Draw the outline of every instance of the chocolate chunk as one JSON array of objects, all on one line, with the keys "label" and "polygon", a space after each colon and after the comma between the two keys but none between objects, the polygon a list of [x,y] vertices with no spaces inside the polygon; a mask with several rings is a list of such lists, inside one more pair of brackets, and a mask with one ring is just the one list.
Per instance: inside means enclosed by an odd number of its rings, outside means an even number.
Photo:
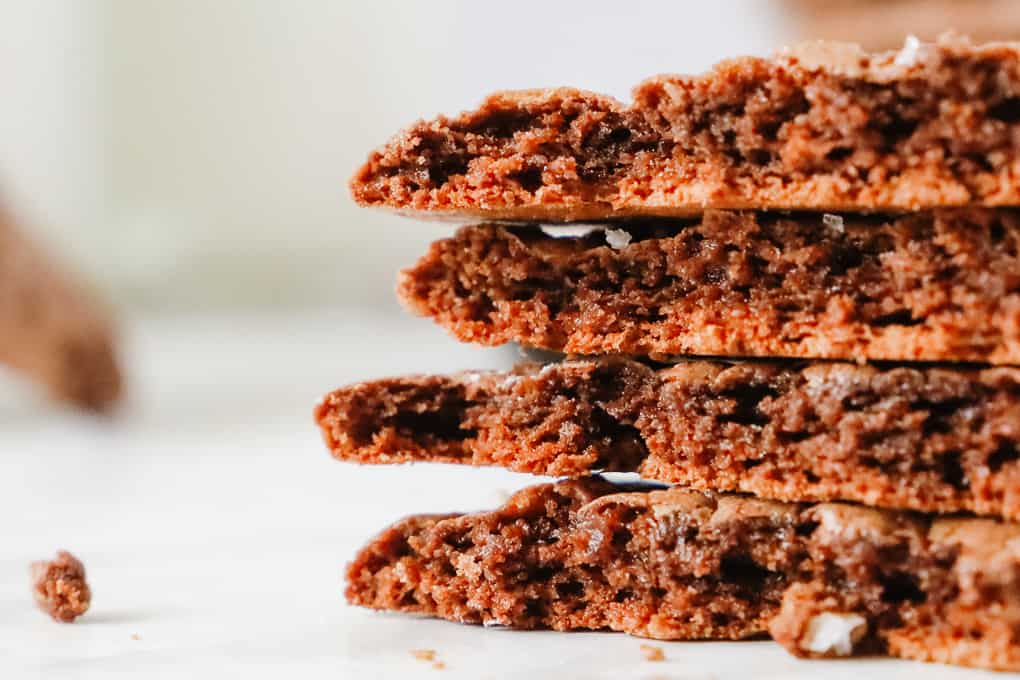
[{"label": "chocolate chunk", "polygon": [[620,353],[651,356],[704,355],[1020,363],[1020,211],[971,209],[918,213],[896,217],[839,216],[838,230],[825,215],[711,212],[695,220],[628,226],[629,244],[611,248],[600,231],[581,238],[553,238],[536,229],[484,225],[462,228],[455,236],[435,242],[423,258],[400,276],[399,296],[415,313],[433,318],[460,340],[492,345],[509,342],[578,354]]},{"label": "chocolate chunk", "polygon": [[102,411],[110,409],[120,396],[122,381],[116,353],[114,331],[106,309],[81,282],[76,280],[28,239],[0,209],[0,361],[44,386],[54,397],[91,410]]}]

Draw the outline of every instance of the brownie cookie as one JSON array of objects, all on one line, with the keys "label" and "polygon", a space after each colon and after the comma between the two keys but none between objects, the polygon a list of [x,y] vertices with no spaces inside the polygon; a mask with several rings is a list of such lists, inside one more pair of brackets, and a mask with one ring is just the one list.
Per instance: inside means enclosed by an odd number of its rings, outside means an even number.
[{"label": "brownie cookie", "polygon": [[554,228],[484,225],[461,228],[453,237],[436,241],[418,263],[401,274],[397,294],[414,313],[433,318],[460,340],[492,345],[515,341],[528,346],[580,354],[765,356],[887,360],[915,360],[1020,363],[1020,211],[1001,209],[964,209],[891,216],[709,212],[697,219],[596,229],[584,236],[556,237]]},{"label": "brownie cookie", "polygon": [[662,75],[637,86],[630,106],[609,97],[568,88],[496,93],[471,112],[415,123],[372,155],[351,181],[352,195],[360,204],[457,217],[552,221],[697,214],[707,207],[832,210],[893,210],[943,206],[1020,205],[1020,51],[1014,42],[975,46],[963,37],[946,36],[934,43],[908,42],[901,51],[869,54],[852,44],[814,43],[780,52],[771,59],[747,57],[724,62],[702,76]]},{"label": "brownie cookie", "polygon": [[1020,368],[961,369],[927,366],[881,367],[839,363],[728,363],[695,361],[657,370],[632,360],[605,358],[546,365],[524,364],[513,373],[470,372],[447,376],[415,376],[360,383],[331,392],[317,407],[316,416],[330,450],[337,459],[374,464],[420,461],[502,466],[516,471],[559,476],[586,474],[596,470],[637,472],[647,479],[719,491],[740,491],[788,501],[850,500],[879,506],[934,512],[968,511],[1020,520]]},{"label": "brownie cookie", "polygon": [[61,549],[53,560],[34,562],[31,566],[32,588],[34,598],[39,608],[59,622],[70,623],[90,609],[91,591],[86,581],[85,569],[81,561],[68,552]]},{"label": "brownie cookie", "polygon": [[804,656],[837,656],[863,652],[1005,670],[1020,670],[1020,553],[1020,527],[991,520],[933,518],[839,504],[807,506],[674,489],[621,488],[595,476],[532,487],[515,494],[500,510],[475,514],[414,516],[391,526],[362,549],[348,569],[346,597],[351,603],[376,609],[421,613],[464,623],[561,630],[608,629],[656,639],[739,639],[769,633],[789,650]]},{"label": "brownie cookie", "polygon": [[41,384],[56,398],[93,410],[101,411],[110,409],[121,393],[121,375],[116,354],[114,332],[107,310],[81,282],[72,277],[25,236],[0,209],[0,361]]}]

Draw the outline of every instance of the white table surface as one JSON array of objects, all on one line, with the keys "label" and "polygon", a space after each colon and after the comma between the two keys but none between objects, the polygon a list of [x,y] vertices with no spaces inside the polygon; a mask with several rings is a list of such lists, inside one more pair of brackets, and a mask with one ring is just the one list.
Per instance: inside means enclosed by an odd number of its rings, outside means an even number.
[{"label": "white table surface", "polygon": [[[347,606],[342,599],[342,568],[361,543],[391,521],[411,512],[484,509],[498,504],[508,493],[537,479],[498,471],[436,466],[361,468],[330,460],[310,419],[314,402],[329,389],[358,379],[413,372],[502,366],[512,360],[511,350],[488,350],[457,345],[425,320],[308,312],[274,316],[184,317],[134,322],[126,330],[126,353],[132,378],[130,399],[117,418],[107,422],[56,409],[24,390],[6,388],[0,405],[0,678],[369,678],[686,678],[853,678],[992,677],[986,673],[883,659],[824,662],[795,660],[773,643],[654,643],[665,651],[665,662],[645,661],[639,639],[612,633],[513,632],[370,612]],[[94,594],[92,610],[73,625],[56,624],[34,608],[28,587],[27,566],[30,560],[51,556],[58,548],[70,549],[85,562]],[[441,670],[411,655],[414,649],[432,649],[446,666]]]}]

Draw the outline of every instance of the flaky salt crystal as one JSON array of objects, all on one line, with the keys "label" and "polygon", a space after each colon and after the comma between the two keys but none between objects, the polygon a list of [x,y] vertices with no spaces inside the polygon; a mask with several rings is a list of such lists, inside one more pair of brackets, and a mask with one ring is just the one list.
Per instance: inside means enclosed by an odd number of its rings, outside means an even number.
[{"label": "flaky salt crystal", "polygon": [[625,247],[631,242],[632,238],[631,234],[625,230],[621,229],[606,229],[606,241],[613,249],[621,249]]},{"label": "flaky salt crystal", "polygon": [[603,226],[595,224],[569,224],[567,225],[541,225],[540,228],[544,234],[553,238],[579,238],[604,229]]},{"label": "flaky salt crystal", "polygon": [[833,214],[825,213],[822,217],[823,225],[840,233],[844,233],[844,221],[841,216]]},{"label": "flaky salt crystal", "polygon": [[921,42],[915,35],[908,35],[905,40],[903,48],[897,54],[894,60],[894,64],[901,66],[911,66],[915,64],[919,61],[921,50]]},{"label": "flaky salt crystal", "polygon": [[866,629],[867,622],[865,618],[857,614],[830,612],[823,612],[811,618],[804,636],[800,643],[802,649],[819,654],[832,654],[836,656],[848,656],[852,654],[854,645],[863,635]]}]

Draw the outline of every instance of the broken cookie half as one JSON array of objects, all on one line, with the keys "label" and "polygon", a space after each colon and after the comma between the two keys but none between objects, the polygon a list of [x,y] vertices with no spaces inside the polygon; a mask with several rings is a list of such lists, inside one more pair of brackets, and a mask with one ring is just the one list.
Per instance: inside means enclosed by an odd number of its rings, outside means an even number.
[{"label": "broken cookie half", "polygon": [[885,507],[934,512],[966,511],[1020,520],[1020,369],[861,365],[833,362],[728,362],[695,360],[658,368],[624,358],[573,359],[549,365],[523,364],[512,372],[467,372],[445,376],[412,376],[359,383],[331,392],[315,412],[329,450],[338,459],[372,465],[419,461],[502,466],[515,471],[549,475],[581,475],[600,470],[636,472],[647,479],[717,491],[739,491],[787,501],[849,500]]},{"label": "broken cookie half", "polygon": [[1005,670],[1020,670],[1020,527],[990,519],[949,519],[842,504],[792,504],[672,488],[617,486],[597,476],[535,486],[519,492],[497,511],[468,514],[415,516],[398,522],[367,544],[347,569],[349,602],[376,609],[421,613],[458,622],[560,630],[609,629],[655,639],[740,639],[767,634],[800,656],[842,656],[863,652]]},{"label": "broken cookie half", "polygon": [[60,549],[52,560],[33,562],[30,569],[32,584],[32,593],[38,607],[57,622],[70,623],[88,611],[91,603],[91,590],[86,580],[85,568],[82,562],[69,552]]},{"label": "broken cookie half", "polygon": [[353,196],[360,204],[446,217],[546,221],[613,220],[638,217],[692,215],[707,208],[896,211],[952,206],[1020,204],[1020,50],[1015,43],[976,45],[959,36],[946,36],[933,43],[908,42],[903,50],[870,54],[853,44],[813,43],[785,50],[770,58],[746,57],[723,62],[701,76],[661,75],[637,85],[630,105],[602,95],[566,88],[495,93],[474,110],[413,124],[372,154],[350,183]]},{"label": "broken cookie half", "polygon": [[1020,212],[1012,209],[934,210],[904,215],[877,215],[709,211],[697,218],[626,224],[559,234],[556,229],[492,224],[463,227],[454,236],[434,242],[425,255],[399,276],[398,295],[413,313],[433,319],[461,341],[490,345],[514,342],[527,346],[577,354],[621,353],[666,359],[678,355],[826,358],[830,359],[1020,363]]}]

